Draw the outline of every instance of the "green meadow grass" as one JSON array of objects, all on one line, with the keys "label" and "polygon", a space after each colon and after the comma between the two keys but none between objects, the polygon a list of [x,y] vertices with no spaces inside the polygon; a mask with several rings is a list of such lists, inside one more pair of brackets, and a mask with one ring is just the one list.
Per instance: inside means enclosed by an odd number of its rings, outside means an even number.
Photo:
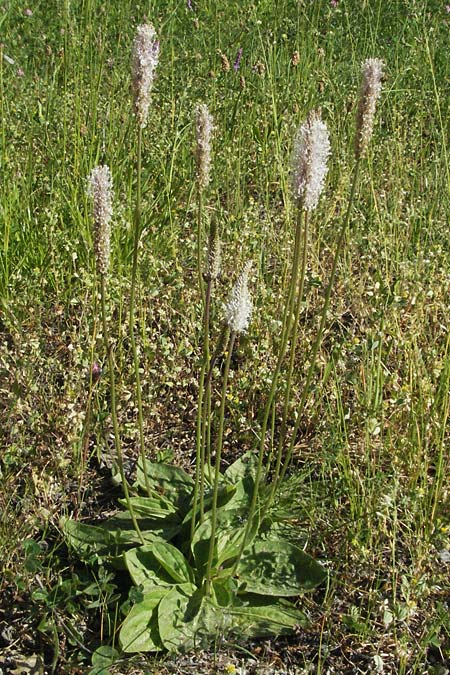
[{"label": "green meadow grass", "polygon": [[[449,318],[450,260],[449,78],[448,46],[450,14],[442,2],[339,0],[335,8],[328,0],[227,2],[162,0],[153,2],[66,0],[29,3],[9,0],[0,7],[0,177],[0,338],[0,556],[2,567],[0,621],[11,626],[21,653],[41,653],[54,672],[76,672],[101,642],[110,643],[120,620],[118,590],[107,576],[93,580],[66,554],[58,528],[59,516],[72,511],[91,519],[112,506],[100,478],[112,447],[107,386],[102,380],[93,393],[89,428],[86,419],[90,363],[105,363],[95,285],[92,237],[85,178],[100,161],[111,166],[115,190],[110,318],[113,323],[123,445],[131,467],[138,454],[132,359],[126,331],[132,240],[135,140],[130,88],[130,52],[136,24],[152,21],[161,40],[161,54],[144,141],[142,235],[139,260],[138,315],[146,439],[150,457],[169,457],[192,470],[201,308],[196,286],[196,229],[193,109],[198,102],[206,102],[215,120],[212,181],[206,203],[223,239],[224,263],[214,312],[218,334],[222,303],[242,263],[252,258],[255,311],[248,335],[239,340],[230,382],[224,462],[258,445],[258,426],[276,356],[288,262],[292,251],[294,214],[289,193],[289,160],[293,134],[311,109],[320,107],[331,136],[332,154],[326,188],[311,222],[305,305],[301,316],[294,396],[301,396],[338,232],[348,199],[360,65],[366,57],[383,58],[386,72],[369,155],[363,166],[311,390],[297,440],[294,465],[281,500],[296,518],[295,538],[332,571],[328,588],[302,602],[312,618],[312,629],[297,638],[299,672],[345,672],[375,672],[410,673],[443,673],[450,666],[449,575],[450,524],[448,431],[450,365]],[[36,633],[32,645],[24,639],[23,615]],[[0,660],[11,644],[1,637]],[[242,58],[238,72],[232,66],[241,47]]]}]

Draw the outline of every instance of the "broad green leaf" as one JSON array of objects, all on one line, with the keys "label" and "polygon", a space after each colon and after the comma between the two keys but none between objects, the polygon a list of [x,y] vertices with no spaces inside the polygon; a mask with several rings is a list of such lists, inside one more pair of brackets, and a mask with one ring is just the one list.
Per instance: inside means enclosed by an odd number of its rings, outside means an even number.
[{"label": "broad green leaf", "polygon": [[134,605],[122,625],[119,635],[119,641],[124,652],[131,653],[151,651],[160,651],[163,647],[159,636],[158,621],[158,606],[168,591],[168,589],[157,588],[145,595],[143,601]]},{"label": "broad green leaf", "polygon": [[256,473],[258,458],[253,452],[246,452],[225,470],[224,476],[230,483],[235,483],[249,476],[253,478],[255,477]]},{"label": "broad green leaf", "polygon": [[[235,493],[237,487],[229,485],[219,487],[217,500],[218,508],[222,508],[223,506],[227,505]],[[180,536],[183,542],[190,537],[191,522],[193,509],[191,507],[183,519],[181,533],[180,531]],[[209,518],[210,516],[210,511],[212,507],[212,494],[210,492],[205,494],[204,505],[204,510]],[[196,508],[197,518],[197,523],[199,519],[200,505],[199,503]]]},{"label": "broad green leaf", "polygon": [[[162,463],[146,461],[145,465],[145,469],[151,488],[159,495],[170,502],[178,508],[183,508],[189,501],[191,497],[194,485],[193,479],[181,468],[171,465]],[[146,486],[145,476],[142,459],[139,459],[137,470],[137,481],[140,487],[145,490]]]},{"label": "broad green leaf", "polygon": [[245,582],[245,589],[249,592],[272,596],[293,596],[314,588],[325,580],[327,574],[321,565],[299,548],[284,540],[266,540],[256,542],[244,552],[237,570],[240,581]]},{"label": "broad green leaf", "polygon": [[166,571],[176,583],[194,582],[194,575],[190,566],[180,551],[174,546],[165,542],[156,542],[152,548],[152,553]]},{"label": "broad green leaf", "polygon": [[233,604],[233,600],[236,595],[237,589],[237,583],[230,575],[225,575],[212,580],[212,591],[215,604],[219,607],[227,607]]},{"label": "broad green leaf", "polygon": [[167,586],[179,583],[192,582],[194,577],[193,571],[180,551],[173,546],[165,542],[155,542],[150,546],[143,546],[127,551],[124,555],[127,568],[135,584],[140,585],[147,591],[156,586]]},{"label": "broad green leaf", "polygon": [[245,605],[238,607],[224,608],[223,610],[232,621],[232,627],[231,632],[236,635],[248,637],[264,637],[291,634],[296,626],[303,625],[307,623],[304,613],[292,606],[281,602],[273,602],[266,604],[257,598],[247,595]]},{"label": "broad green leaf", "polygon": [[119,658],[119,654],[118,650],[110,646],[106,645],[102,645],[96,649],[91,658],[92,665],[97,667],[101,666],[106,667],[111,665]]},{"label": "broad green leaf", "polygon": [[125,564],[132,579],[135,585],[142,585],[144,592],[148,593],[156,587],[169,587],[174,584],[174,580],[153,554],[153,548],[154,544],[150,546],[145,546],[134,548],[124,553]]},{"label": "broad green leaf", "polygon": [[251,476],[246,476],[234,484],[234,493],[229,500],[224,506],[224,508],[231,509],[249,509],[255,487],[254,480]]},{"label": "broad green leaf", "polygon": [[217,606],[209,598],[205,597],[202,589],[197,589],[191,585],[184,584],[174,587],[161,602],[158,609],[158,620],[160,635],[165,648],[172,652],[180,652],[198,648],[204,648],[230,627],[232,618],[223,613],[223,608]]},{"label": "broad green leaf", "polygon": [[[169,518],[176,519],[176,509],[172,503],[157,497],[131,497],[130,500],[133,510],[137,518],[162,519],[168,520]],[[123,498],[118,500],[124,508],[128,508],[128,504],[127,499]]]},{"label": "broad green leaf", "polygon": [[[119,513],[115,516],[102,523],[102,527],[111,534],[115,542],[125,548],[132,545],[141,544],[141,541],[135,529],[129,513],[129,511]],[[157,541],[166,541],[171,539],[180,531],[180,525],[169,519],[169,521],[157,519],[138,518],[138,524],[145,542],[150,543]]]},{"label": "broad green leaf", "polygon": [[[214,567],[218,567],[227,561],[238,555],[244,535],[247,522],[241,509],[230,509],[226,506],[218,510],[217,515],[217,526],[215,540]],[[211,535],[211,513],[208,513],[203,523],[197,527],[192,543],[192,549],[198,570],[202,570],[206,564],[209,548],[209,543]],[[258,523],[255,517],[252,529],[249,535],[250,542],[256,534]]]},{"label": "broad green leaf", "polygon": [[67,518],[61,518],[60,524],[66,539],[72,548],[83,558],[92,554],[97,554],[101,556],[114,555],[116,551],[114,539],[109,532],[105,530],[102,526],[95,526],[78,522]]},{"label": "broad green leaf", "polygon": [[194,648],[195,644],[195,631],[196,627],[194,621],[195,613],[198,609],[195,594],[198,589],[192,584],[183,584],[172,587],[162,600],[158,607],[158,625],[160,638],[165,648],[169,651],[183,651]]}]

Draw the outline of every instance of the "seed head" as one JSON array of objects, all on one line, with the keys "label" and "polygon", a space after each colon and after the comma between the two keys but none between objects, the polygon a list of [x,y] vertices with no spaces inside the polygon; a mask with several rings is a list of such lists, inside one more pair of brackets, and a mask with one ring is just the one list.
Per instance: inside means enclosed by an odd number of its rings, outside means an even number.
[{"label": "seed head", "polygon": [[327,127],[321,120],[319,112],[313,111],[309,115],[307,120],[299,129],[295,138],[292,159],[292,188],[294,197],[297,201],[301,201],[303,209],[307,211],[313,210],[317,206],[328,170],[327,165],[327,160],[330,153],[330,145]]},{"label": "seed head", "polygon": [[213,281],[217,280],[219,278],[221,270],[221,251],[222,247],[220,238],[217,236],[215,236],[213,241],[208,252],[208,259],[207,278]]},{"label": "seed head", "polygon": [[231,331],[237,333],[246,332],[250,320],[253,307],[251,298],[248,287],[248,280],[251,267],[251,262],[247,262],[237,280],[231,292],[228,303],[224,306],[225,320]]},{"label": "seed head", "polygon": [[204,190],[209,183],[210,175],[211,153],[211,137],[213,129],[213,119],[208,110],[207,104],[198,104],[195,109],[196,133],[197,149],[196,147],[197,170],[197,177],[200,189]]},{"label": "seed head", "polygon": [[221,60],[221,63],[222,71],[226,73],[230,71],[230,63],[228,58],[224,53],[220,52],[219,52]]},{"label": "seed head", "polygon": [[355,152],[356,158],[362,157],[366,151],[372,135],[376,104],[381,92],[381,81],[383,73],[383,60],[372,58],[363,62],[362,67],[362,79],[356,121]]},{"label": "seed head", "polygon": [[88,180],[88,196],[92,198],[93,204],[94,236],[96,260],[98,270],[100,274],[107,274],[109,268],[110,250],[110,223],[112,216],[112,180],[109,167],[105,165],[99,165],[92,170]]},{"label": "seed head", "polygon": [[159,57],[159,42],[156,38],[156,33],[154,27],[149,23],[138,26],[133,46],[132,55],[132,80],[134,95],[134,108],[138,123],[142,129],[146,126],[152,86]]}]

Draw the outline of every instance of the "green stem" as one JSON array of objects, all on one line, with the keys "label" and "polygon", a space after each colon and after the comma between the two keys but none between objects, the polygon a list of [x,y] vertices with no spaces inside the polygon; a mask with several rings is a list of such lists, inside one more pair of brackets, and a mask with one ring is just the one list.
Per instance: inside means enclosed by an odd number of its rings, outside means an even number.
[{"label": "green stem", "polygon": [[141,390],[140,367],[135,335],[135,303],[137,279],[138,249],[141,230],[141,192],[142,170],[142,129],[139,124],[138,131],[136,173],[137,186],[136,187],[136,201],[134,215],[134,236],[131,283],[129,315],[129,324],[130,340],[132,349],[136,386],[136,394],[138,414],[139,444],[141,458],[145,480],[146,489],[149,496],[152,494],[152,491],[146,469],[146,461],[145,444],[143,422],[142,397]]},{"label": "green stem", "polygon": [[[265,446],[267,427],[268,421],[278,386],[278,381],[285,356],[292,328],[293,320],[292,312],[298,275],[300,246],[301,238],[301,227],[302,211],[299,207],[296,229],[294,247],[294,251],[288,295],[283,319],[282,336],[281,344],[274,373],[272,379],[271,386],[265,408],[262,425],[259,451],[258,466],[262,467]],[[269,466],[271,462],[271,452],[267,462]],[[247,524],[247,528],[251,527]]]},{"label": "green stem", "polygon": [[[199,413],[201,425],[200,432],[201,441],[200,464],[200,522],[203,522],[204,512],[204,495],[205,473],[205,460],[206,434],[207,414],[210,407],[210,395],[211,389],[209,379],[207,385],[204,389],[204,395],[205,401],[203,407],[203,411],[199,408]],[[206,290],[204,312],[204,371],[208,365],[210,360],[209,332],[210,328],[210,311],[211,299],[212,281],[208,279]]]},{"label": "green stem", "polygon": [[[246,524],[244,535],[239,551],[238,555],[233,567],[233,573],[235,572],[240,561],[243,552],[248,541],[256,508],[263,471],[263,463],[265,448],[265,444],[268,421],[277,389],[278,381],[292,328],[293,319],[292,314],[292,309],[295,296],[295,291],[297,284],[301,235],[302,206],[299,204],[297,219],[291,277],[287,301],[287,311],[284,312],[284,325],[282,331],[282,341],[269,393],[264,412],[262,424],[257,466],[255,478],[255,483]],[[266,464],[269,466],[271,461],[270,455]]]},{"label": "green stem", "polygon": [[220,471],[221,456],[222,452],[225,410],[227,384],[231,361],[232,353],[236,336],[236,332],[232,331],[229,339],[228,352],[225,364],[222,387],[220,412],[219,413],[219,423],[216,448],[215,465],[215,471],[213,489],[211,524],[211,533],[208,558],[206,574],[206,592],[209,593],[211,586],[211,575],[217,524],[217,507]]},{"label": "green stem", "polygon": [[290,351],[290,355],[284,403],[282,422],[279,439],[274,475],[278,477],[280,469],[284,444],[286,438],[287,426],[287,419],[288,415],[292,384],[292,378],[294,366],[297,342],[299,319],[302,303],[304,288],[304,283],[306,271],[307,253],[308,225],[308,212],[305,212],[303,235],[302,257],[301,266],[301,273],[298,293],[296,301],[293,328]]},{"label": "green stem", "polygon": [[101,309],[104,343],[108,358],[111,406],[111,413],[113,425],[115,447],[119,468],[124,493],[132,521],[134,527],[142,544],[145,544],[143,537],[137,522],[131,502],[129,493],[128,484],[125,474],[124,469],[117,412],[114,369],[114,361],[112,353],[112,348],[109,343],[108,334],[108,328],[106,319],[105,282],[105,275],[101,274]]},{"label": "green stem", "polygon": [[205,448],[205,413],[206,405],[204,402],[204,392],[210,390],[210,385],[211,379],[210,374],[212,367],[209,363],[209,323],[211,291],[211,282],[208,282],[206,293],[204,313],[204,338],[203,359],[199,377],[199,387],[197,413],[196,428],[196,470],[193,499],[193,509],[191,523],[191,541],[194,534],[196,523],[196,518],[197,504],[200,503],[200,522],[203,522],[204,512],[204,492]]},{"label": "green stem", "polygon": [[290,463],[295,445],[295,441],[302,419],[302,415],[305,406],[314,372],[316,359],[321,343],[332,290],[336,274],[337,264],[343,245],[355,196],[360,163],[360,159],[357,159],[355,164],[351,189],[347,210],[339,235],[329,280],[324,301],[319,329],[314,344],[310,359],[310,363],[305,383],[298,407],[297,417],[292,434],[291,440],[281,472],[274,475],[269,502],[270,504],[273,499],[279,484],[283,480]]},{"label": "green stem", "polygon": [[202,188],[198,184],[198,199],[197,222],[197,269],[199,288],[203,306],[205,305],[206,298],[205,297],[205,289],[203,277],[202,260],[202,244],[203,222],[203,197]]}]

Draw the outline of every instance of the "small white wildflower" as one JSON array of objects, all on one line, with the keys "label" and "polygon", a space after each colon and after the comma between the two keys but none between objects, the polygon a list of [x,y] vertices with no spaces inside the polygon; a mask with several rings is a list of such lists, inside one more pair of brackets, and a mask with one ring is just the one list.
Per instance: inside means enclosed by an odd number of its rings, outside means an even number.
[{"label": "small white wildflower", "polygon": [[110,224],[112,216],[112,200],[113,196],[111,172],[108,166],[104,165],[99,165],[92,170],[88,179],[88,196],[92,198],[93,204],[94,236],[97,268],[101,274],[106,274],[109,268],[110,250]]},{"label": "small white wildflower", "polygon": [[132,79],[134,94],[134,107],[139,126],[143,128],[146,126],[152,86],[159,57],[159,42],[156,37],[156,33],[154,27],[150,24],[144,24],[137,27],[132,53]]},{"label": "small white wildflower", "polygon": [[211,153],[211,137],[213,129],[213,119],[206,104],[198,104],[195,109],[196,135],[197,146],[196,150],[197,168],[197,177],[201,191],[205,189],[209,183],[210,175]]},{"label": "small white wildflower", "polygon": [[381,92],[381,83],[383,72],[383,60],[372,58],[363,62],[362,67],[362,80],[356,122],[355,149],[355,154],[357,158],[363,156],[366,151],[372,135],[376,104]]},{"label": "small white wildflower", "polygon": [[253,307],[248,285],[248,280],[251,267],[251,262],[247,262],[237,280],[231,292],[229,300],[224,306],[225,320],[231,331],[237,333],[246,332],[249,324]]},{"label": "small white wildflower", "polygon": [[327,172],[327,160],[330,153],[330,145],[327,127],[321,120],[318,112],[312,111],[307,120],[298,130],[294,144],[292,160],[292,188],[295,199],[302,202],[303,209],[310,212],[317,206],[324,184]]}]

